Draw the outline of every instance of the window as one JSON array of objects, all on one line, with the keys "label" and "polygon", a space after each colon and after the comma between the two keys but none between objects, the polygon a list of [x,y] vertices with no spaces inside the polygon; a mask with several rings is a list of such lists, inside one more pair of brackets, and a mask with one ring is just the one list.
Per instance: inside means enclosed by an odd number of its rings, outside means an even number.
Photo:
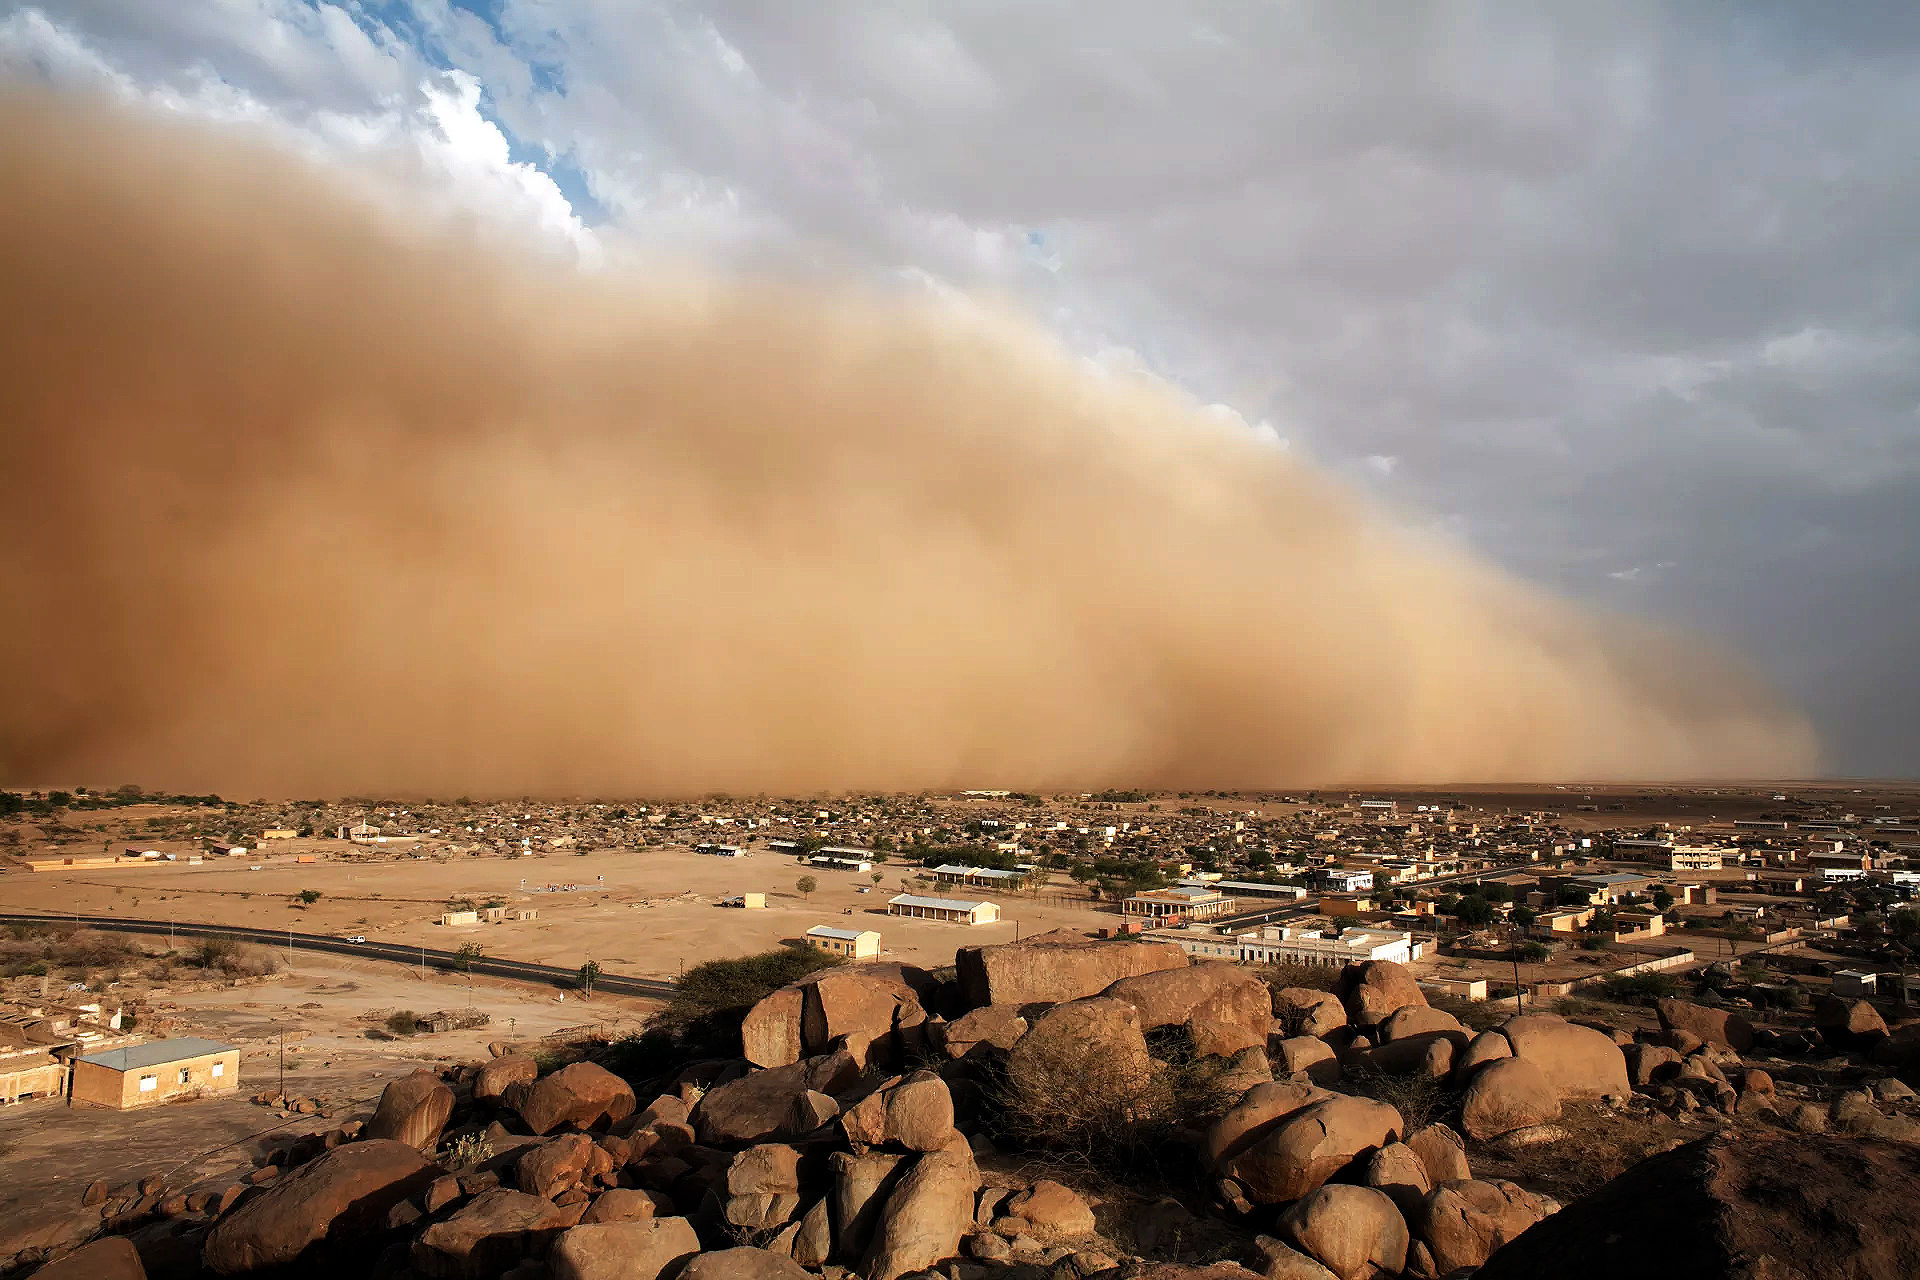
[{"label": "window", "polygon": [[224,1074],[224,1062],[216,1062],[211,1065],[210,1074],[213,1078],[221,1078]]},{"label": "window", "polygon": [[150,1074],[139,1077],[138,1088],[140,1092],[149,1092],[157,1090],[157,1075]]},{"label": "window", "polygon": [[179,1068],[177,1075],[177,1083],[182,1084],[186,1084],[190,1082],[191,1074],[189,1068]]}]

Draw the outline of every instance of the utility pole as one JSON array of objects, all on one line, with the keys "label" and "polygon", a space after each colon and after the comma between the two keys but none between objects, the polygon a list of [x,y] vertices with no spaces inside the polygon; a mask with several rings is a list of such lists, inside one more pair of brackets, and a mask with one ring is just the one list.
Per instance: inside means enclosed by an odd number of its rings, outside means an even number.
[{"label": "utility pole", "polygon": [[289,926],[288,935],[288,963],[291,968],[294,958],[293,931]]},{"label": "utility pole", "polygon": [[284,1078],[285,1072],[284,1027],[280,1027],[278,1031],[279,1042],[278,1047],[279,1069],[279,1082],[277,1091],[280,1099],[284,1103],[285,1097]]}]

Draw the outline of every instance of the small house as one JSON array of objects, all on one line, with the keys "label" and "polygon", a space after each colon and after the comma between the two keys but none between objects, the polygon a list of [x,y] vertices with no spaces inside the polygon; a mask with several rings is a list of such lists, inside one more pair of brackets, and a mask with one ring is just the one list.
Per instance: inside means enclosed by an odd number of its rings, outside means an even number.
[{"label": "small house", "polygon": [[824,951],[853,960],[875,959],[879,956],[881,935],[873,930],[861,931],[842,929],[821,925],[810,928],[804,937],[808,943]]},{"label": "small house", "polygon": [[75,1103],[125,1110],[213,1094],[234,1092],[238,1087],[239,1050],[233,1046],[195,1037],[179,1037],[103,1051],[74,1059],[72,1066],[71,1100]]}]

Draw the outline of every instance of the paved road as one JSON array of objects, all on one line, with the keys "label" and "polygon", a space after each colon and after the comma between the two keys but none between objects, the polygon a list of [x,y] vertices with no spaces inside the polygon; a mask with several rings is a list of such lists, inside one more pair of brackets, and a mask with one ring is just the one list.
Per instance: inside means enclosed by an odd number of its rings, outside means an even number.
[{"label": "paved road", "polygon": [[[464,971],[465,966],[455,952],[379,942],[351,943],[339,937],[191,922],[104,917],[69,913],[32,913],[0,912],[2,924],[48,924],[73,923],[104,931],[147,934],[171,934],[192,937],[222,937],[265,945],[383,960],[447,971]],[[471,972],[496,977],[572,988],[578,985],[578,970],[488,956],[472,961]],[[669,1000],[675,992],[671,982],[627,977],[603,972],[594,983],[596,991]]]}]

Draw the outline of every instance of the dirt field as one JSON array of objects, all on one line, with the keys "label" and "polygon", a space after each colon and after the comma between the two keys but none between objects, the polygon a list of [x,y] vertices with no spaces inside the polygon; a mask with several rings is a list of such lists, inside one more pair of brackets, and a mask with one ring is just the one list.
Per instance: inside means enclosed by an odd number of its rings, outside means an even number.
[{"label": "dirt field", "polygon": [[[787,856],[762,851],[737,860],[704,856],[684,849],[501,858],[458,857],[296,864],[291,855],[71,872],[15,872],[0,878],[0,891],[15,908],[275,927],[454,950],[469,940],[504,958],[575,966],[591,958],[616,975],[672,978],[687,964],[766,949],[820,924],[878,930],[886,958],[931,966],[952,964],[955,948],[1064,927],[1111,927],[1119,921],[1064,884],[1041,898],[958,889],[939,893],[998,901],[1004,918],[999,924],[970,927],[887,917],[886,902],[917,867],[897,863],[882,865],[883,883],[875,887],[868,875],[803,867]],[[437,919],[452,898],[495,899],[538,911],[537,919],[468,927],[441,927]],[[722,909],[719,899],[744,892],[765,892],[765,910]],[[811,876],[820,888],[806,900],[794,888],[801,876]],[[292,904],[293,896],[310,888],[323,896],[309,908]]]}]

